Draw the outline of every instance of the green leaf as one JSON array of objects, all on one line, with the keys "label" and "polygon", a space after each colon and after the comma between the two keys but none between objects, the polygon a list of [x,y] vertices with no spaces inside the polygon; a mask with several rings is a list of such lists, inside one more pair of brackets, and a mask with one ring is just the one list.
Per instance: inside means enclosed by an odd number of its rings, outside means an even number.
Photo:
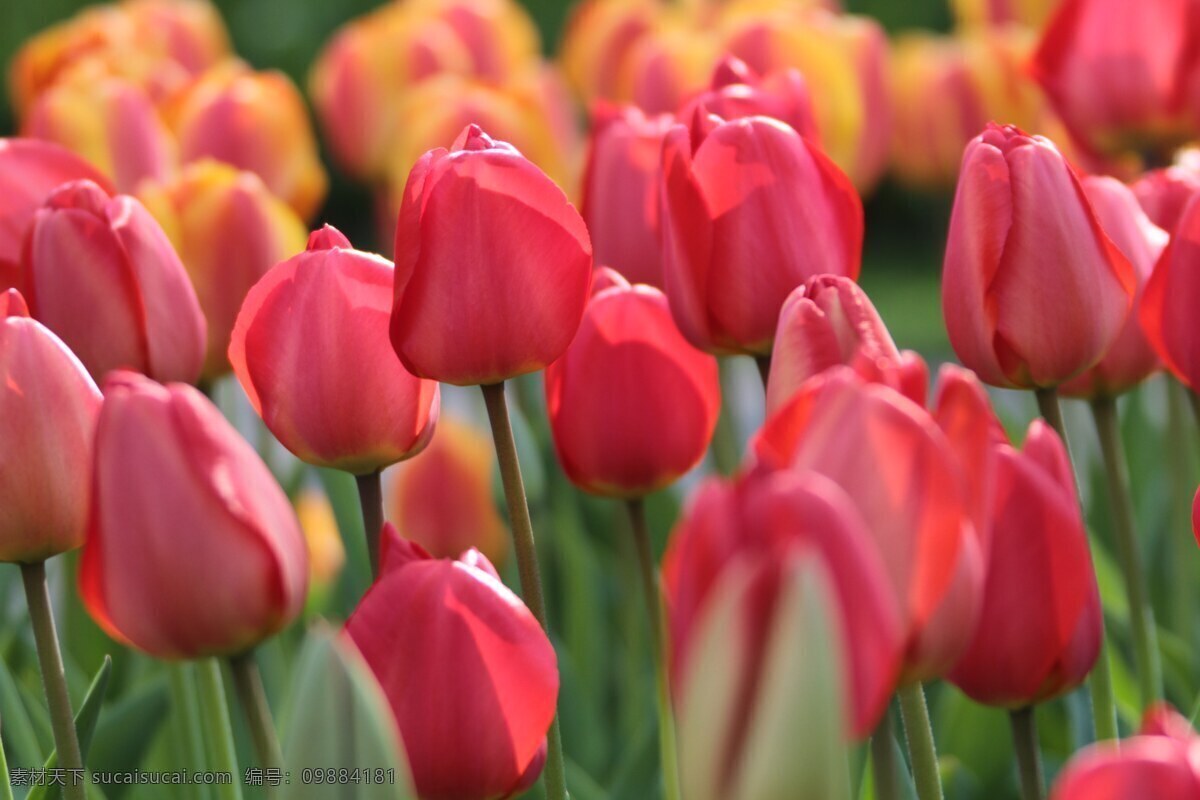
[{"label": "green leaf", "polygon": [[[107,707],[98,725],[91,752],[90,764],[108,771],[130,771],[144,765],[143,761],[167,715],[168,707],[168,694],[165,680],[161,676],[146,683]],[[122,785],[104,786],[107,796],[114,799],[126,796],[134,787]],[[131,736],[128,731],[137,731],[139,735]],[[192,768],[200,768],[199,765],[187,765]]]},{"label": "green leaf", "polygon": [[0,717],[3,721],[6,744],[16,765],[31,768],[44,760],[38,737],[21,696],[21,692],[9,670],[10,661],[6,658],[0,661]]},{"label": "green leaf", "polygon": [[[329,628],[317,628],[300,654],[294,683],[285,711],[284,766],[288,800],[329,800],[335,796],[359,800],[415,800],[410,774],[387,698],[365,662],[351,644]],[[344,786],[340,794],[329,784],[304,779],[314,771],[331,768],[374,775],[380,772],[391,779],[380,783],[362,782]]]},{"label": "green leaf", "polygon": [[[112,659],[106,655],[91,683],[83,702],[75,716],[75,723],[81,754],[86,765],[92,740],[96,729],[112,669]],[[26,800],[58,800],[62,794],[60,786],[52,786],[38,785],[28,794]],[[56,768],[59,763],[56,750],[45,760],[44,769],[48,771]]]}]

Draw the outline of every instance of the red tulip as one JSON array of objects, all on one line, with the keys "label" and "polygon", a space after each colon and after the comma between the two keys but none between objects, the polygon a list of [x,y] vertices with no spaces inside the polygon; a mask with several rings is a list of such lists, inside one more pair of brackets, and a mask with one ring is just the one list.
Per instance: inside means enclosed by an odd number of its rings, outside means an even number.
[{"label": "red tulip", "polygon": [[[1084,189],[1104,230],[1133,266],[1138,288],[1134,298],[1134,307],[1139,307],[1144,286],[1169,238],[1168,234],[1149,220],[1131,190],[1112,177],[1090,176],[1083,179]],[[1062,387],[1062,393],[1068,396],[1090,397],[1098,395],[1116,396],[1132,388],[1157,370],[1160,366],[1158,358],[1146,339],[1136,313],[1131,313],[1117,337],[1100,362]]]},{"label": "red tulip", "polygon": [[83,544],[94,427],[101,399],[95,384],[70,350],[49,330],[30,318],[22,296],[13,289],[0,294],[0,383],[7,387],[0,394],[0,426],[4,443],[0,455],[0,562],[37,562]]},{"label": "red tulip", "polygon": [[1140,311],[1140,320],[1147,338],[1167,368],[1180,380],[1193,389],[1200,388],[1200,333],[1195,323],[1195,299],[1200,293],[1200,216],[1200,195],[1196,195],[1188,203],[1145,288]]},{"label": "red tulip", "polygon": [[601,106],[594,117],[583,185],[582,212],[592,239],[596,264],[614,267],[631,281],[661,287],[663,282],[659,239],[660,233],[658,195],[663,139],[675,120],[667,114],[648,116],[634,106],[620,108]]},{"label": "red tulip", "polygon": [[1142,800],[1147,797],[1156,800],[1193,800],[1200,796],[1200,739],[1188,721],[1164,703],[1147,709],[1139,735],[1117,742],[1101,742],[1075,755],[1060,774],[1052,793],[1051,800]]},{"label": "red tulip", "polygon": [[1023,451],[999,444],[993,493],[992,530],[983,598],[983,607],[975,637],[949,678],[970,697],[983,704],[1014,708],[1029,706],[1057,696],[1080,684],[1096,661],[1103,635],[1100,601],[1070,462],[1060,439],[1042,420],[1035,420],[1029,429]]},{"label": "red tulip", "polygon": [[1096,364],[1116,339],[1128,315],[1136,282],[1133,267],[1103,230],[1073,170],[1047,138],[1025,135],[1018,128],[991,125],[966,148],[950,225],[942,287],[943,308],[950,341],[963,364],[975,371],[984,382],[1003,387],[1050,387],[1064,382]]},{"label": "red tulip", "polygon": [[98,380],[114,368],[132,368],[160,381],[195,381],[203,364],[206,324],[189,277],[165,232],[137,199],[124,195],[110,197],[91,181],[76,181],[57,188],[37,213],[26,244],[23,281],[33,315],[57,333]]},{"label": "red tulip", "polygon": [[1073,135],[1087,145],[1103,152],[1150,148],[1167,152],[1195,135],[1200,118],[1193,106],[1200,73],[1200,48],[1196,47],[1195,33],[1200,25],[1200,7],[1192,0],[1156,0],[1150,3],[1135,3],[1128,0],[1063,0],[1047,27],[1033,61],[1034,73]]},{"label": "red tulip", "polygon": [[419,546],[401,540],[389,524],[384,531],[383,573],[362,599],[345,626],[347,635],[354,641],[387,695],[402,735],[417,792],[424,800],[485,800],[508,797],[535,781],[543,763],[545,737],[554,716],[559,680],[555,651],[541,627],[520,599],[501,583],[491,563],[474,549],[454,561],[429,558]]},{"label": "red tulip", "polygon": [[[883,562],[859,513],[845,493],[829,480],[814,473],[764,470],[750,473],[731,485],[710,479],[695,494],[673,532],[664,561],[665,592],[669,609],[675,695],[679,698],[695,666],[694,641],[717,594],[729,590],[728,577],[740,571],[748,572],[759,612],[747,613],[743,639],[727,643],[741,649],[737,698],[711,698],[716,705],[729,700],[735,713],[753,716],[754,703],[746,710],[746,697],[754,697],[758,707],[774,698],[754,696],[755,688],[765,683],[764,669],[773,626],[770,609],[783,585],[782,565],[793,555],[811,558],[823,565],[831,579],[848,680],[844,681],[846,713],[854,737],[866,736],[879,720],[898,677],[904,632]],[[713,770],[723,770],[746,754],[739,752],[750,734],[731,719],[722,736],[728,756]]]},{"label": "red tulip", "polygon": [[729,122],[697,114],[689,127],[678,125],[667,135],[663,155],[662,220],[665,287],[680,331],[698,347],[715,353],[769,354],[782,302],[797,285],[823,272],[857,278],[863,231],[862,204],[848,180],[821,151],[784,124],[758,116]]},{"label": "red tulip", "polygon": [[159,658],[193,658],[241,653],[280,630],[298,615],[304,603],[308,576],[306,544],[289,501],[257,454],[200,392],[184,384],[159,385],[132,372],[115,372],[104,383],[105,400],[97,424],[89,526],[80,567],[80,591],[89,613],[110,636]]},{"label": "red tulip", "polygon": [[811,142],[818,143],[820,138],[809,89],[801,73],[795,69],[780,69],[760,76],[743,61],[732,56],[726,56],[717,66],[708,89],[695,96],[680,109],[677,116],[680,120],[691,120],[698,110],[729,120],[758,116],[773,118],[786,124]]},{"label": "red tulip", "polygon": [[387,332],[392,300],[393,267],[384,258],[355,250],[340,232],[328,225],[312,234],[306,251],[275,266],[249,291],[232,333],[228,358],[251,403],[284,446],[308,463],[365,475],[420,452],[432,436],[439,409],[438,384],[411,376],[393,356]]},{"label": "red tulip", "polygon": [[110,192],[113,188],[100,172],[76,155],[55,144],[30,139],[0,138],[0,290],[18,285],[22,246],[35,213],[51,190],[63,183],[87,178]]},{"label": "red tulip", "polygon": [[438,558],[454,558],[473,547],[495,564],[499,564],[508,556],[509,540],[506,524],[497,507],[493,487],[493,474],[496,458],[491,433],[442,413],[437,423],[437,433],[418,457],[404,462],[385,473],[387,516],[407,538]]},{"label": "red tulip", "polygon": [[789,294],[780,312],[767,391],[768,413],[782,407],[807,379],[839,364],[854,366],[881,361],[899,362],[900,354],[885,325],[867,295],[848,277],[818,274]]},{"label": "red tulip", "polygon": [[721,397],[716,359],[689,345],[674,325],[666,297],[658,290],[645,285],[632,286],[617,274],[605,269],[611,285],[594,295],[586,310],[578,334],[562,357],[547,367],[545,381],[547,409],[560,463],[569,478],[583,489],[596,494],[623,497],[642,496],[671,484],[703,459],[716,426]]},{"label": "red tulip", "polygon": [[1188,202],[1194,195],[1200,194],[1200,156],[1193,155],[1191,159],[1166,168],[1154,170],[1145,173],[1130,186],[1146,214],[1153,223],[1167,232],[1174,231]]},{"label": "red tulip", "polygon": [[852,499],[884,559],[896,607],[901,611],[905,642],[904,681],[924,680],[943,675],[957,660],[975,630],[983,568],[981,549],[971,518],[972,503],[956,451],[925,410],[889,387],[865,382],[847,367],[836,367],[809,381],[787,404],[768,419],[752,444],[759,464],[819,472],[835,481]]},{"label": "red tulip", "polygon": [[591,247],[585,224],[559,188],[509,144],[493,140],[474,124],[465,129],[449,151],[438,149],[426,153],[412,170],[406,186],[396,234],[396,273],[390,340],[401,361],[414,375],[459,385],[492,384],[545,367],[565,351],[577,329],[587,301],[592,266]]}]

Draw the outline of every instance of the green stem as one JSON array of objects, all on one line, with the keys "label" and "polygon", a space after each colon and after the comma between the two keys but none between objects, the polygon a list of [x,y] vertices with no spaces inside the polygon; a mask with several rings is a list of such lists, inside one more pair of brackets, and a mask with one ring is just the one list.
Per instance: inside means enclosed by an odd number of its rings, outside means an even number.
[{"label": "green stem", "polygon": [[[1107,650],[1107,631],[1104,630],[1098,659],[1088,680],[1093,709],[1093,719],[1097,740],[1114,739],[1118,737],[1115,702]],[[1072,467],[1072,475],[1074,479],[1074,467],[1067,435],[1056,388],[1037,388],[1035,392],[1040,414],[1059,434]]]},{"label": "green stem", "polygon": [[1092,411],[1101,445],[1110,500],[1113,512],[1116,539],[1129,607],[1142,709],[1163,697],[1162,677],[1154,615],[1145,584],[1144,569],[1138,545],[1128,465],[1120,430],[1116,402],[1112,397],[1098,397],[1092,401]]},{"label": "green stem", "polygon": [[932,727],[922,686],[919,682],[913,682],[897,690],[917,795],[920,800],[942,800],[943,794]]},{"label": "green stem", "polygon": [[[261,675],[252,650],[228,659],[239,703],[247,720],[257,758],[264,769],[283,769],[283,757]],[[273,794],[268,787],[268,795]]]},{"label": "green stem", "polygon": [[1193,538],[1183,533],[1191,528],[1191,510],[1193,493],[1191,448],[1180,445],[1189,439],[1190,432],[1186,418],[1185,388],[1173,377],[1164,376],[1167,399],[1167,438],[1165,447],[1171,490],[1170,539],[1175,549],[1171,559],[1172,569],[1172,628],[1181,634],[1189,644],[1195,642],[1196,628],[1196,605],[1193,587],[1197,577],[1195,568],[1196,548]]},{"label": "green stem", "polygon": [[626,501],[636,549],[648,621],[652,637],[653,658],[655,667],[659,728],[660,755],[663,774],[665,800],[677,800],[681,798],[675,725],[670,697],[670,685],[666,649],[665,624],[658,567],[652,551],[645,514],[644,502],[640,497]]},{"label": "green stem", "polygon": [[[525,601],[535,617],[548,632],[548,623],[531,519],[505,396],[504,383],[481,386],[493,435],[512,531],[522,591]],[[544,778],[548,800],[567,800],[564,760],[558,719],[556,715],[548,734],[548,747]]]},{"label": "green stem", "polygon": [[239,772],[236,751],[220,665],[215,658],[207,658],[196,662],[196,673],[206,741],[210,750],[210,762],[213,770],[231,776],[231,782],[216,785],[217,796],[223,800],[241,800],[241,777]]},{"label": "green stem", "polygon": [[[188,662],[173,662],[166,665],[166,670],[168,675],[175,723],[175,731],[179,738],[189,767],[194,770],[204,770],[208,766],[203,744],[204,736],[201,726],[200,710],[196,694],[196,680],[193,665]],[[208,796],[207,786],[192,785],[190,796],[207,800]]]},{"label": "green stem", "polygon": [[719,382],[721,389],[721,404],[711,446],[712,457],[717,470],[722,475],[731,475],[737,469],[740,449],[738,444],[733,413],[731,385],[733,381],[730,371],[731,360],[726,357],[718,358],[719,370]]},{"label": "green stem", "polygon": [[1010,722],[1019,771],[1022,794],[1022,800],[1043,800],[1045,793],[1041,758],[1038,744],[1035,713],[1034,707],[1027,706],[1010,712]]},{"label": "green stem", "polygon": [[67,776],[63,790],[65,800],[86,800],[86,780],[75,780],[73,776],[82,775],[84,766],[74,720],[46,579],[44,561],[20,565],[45,693],[48,705],[59,764]]},{"label": "green stem", "polygon": [[381,532],[384,522],[381,471],[377,470],[370,473],[355,476],[362,513],[367,552],[373,580],[378,578],[380,569]]},{"label": "green stem", "polygon": [[900,797],[893,730],[894,726],[893,712],[890,703],[870,739],[870,753],[874,793],[875,800],[899,800]]},{"label": "green stem", "polygon": [[0,741],[0,800],[13,800],[13,795],[9,769],[2,741]]}]

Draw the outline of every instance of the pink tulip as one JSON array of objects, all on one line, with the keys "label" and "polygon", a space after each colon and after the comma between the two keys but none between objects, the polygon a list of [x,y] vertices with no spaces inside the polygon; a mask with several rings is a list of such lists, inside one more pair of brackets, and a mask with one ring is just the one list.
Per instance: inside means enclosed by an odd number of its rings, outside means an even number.
[{"label": "pink tulip", "polygon": [[1048,139],[1024,134],[1019,129],[991,124],[965,150],[950,227],[942,284],[942,304],[950,341],[963,364],[989,384],[1005,387],[1053,387],[1097,364],[1115,341],[1129,313],[1136,282],[1133,267],[1103,229],[1072,168]]},{"label": "pink tulip", "polygon": [[276,437],[296,456],[309,463],[365,475],[420,452],[432,436],[439,409],[438,384],[413,377],[393,356],[387,333],[391,307],[393,266],[381,257],[355,250],[340,232],[328,225],[312,234],[306,251],[275,266],[250,290],[233,330],[228,358],[249,399]]},{"label": "pink tulip", "polygon": [[80,567],[80,592],[91,615],[110,636],[159,658],[194,658],[241,653],[283,628],[299,614],[304,602],[309,571],[305,541],[290,502],[256,453],[200,392],[184,384],[159,385],[132,372],[115,372],[104,383],[105,398],[97,426],[89,528]]},{"label": "pink tulip", "polygon": [[29,316],[22,296],[13,289],[0,294],[0,382],[6,389],[0,393],[0,424],[4,445],[0,453],[0,562],[37,562],[82,545],[85,533],[88,486],[92,457],[92,440],[101,400],[100,393],[82,365],[57,336]]},{"label": "pink tulip", "polygon": [[94,378],[100,379],[112,369],[130,368],[162,381],[195,381],[203,364],[206,324],[190,280],[167,235],[137,199],[125,195],[109,196],[91,181],[77,181],[59,186],[36,214],[26,245],[23,282],[33,315],[57,333],[75,351]]},{"label": "pink tulip", "polygon": [[728,55],[718,65],[714,72],[710,87],[689,100],[677,113],[678,119],[687,120],[693,118],[697,110],[729,120],[760,116],[776,119],[786,124],[811,142],[819,143],[820,137],[809,89],[801,73],[795,69],[781,69],[760,76],[743,61]]},{"label": "pink tulip", "polygon": [[1195,299],[1200,291],[1200,211],[1200,195],[1195,195],[1188,203],[1145,288],[1140,310],[1140,322],[1148,340],[1166,367],[1180,380],[1193,389],[1200,387],[1200,330],[1195,323]]},{"label": "pink tulip", "polygon": [[1172,166],[1146,172],[1130,186],[1146,214],[1153,223],[1169,233],[1174,230],[1188,201],[1195,195],[1200,193],[1200,154],[1193,153],[1191,157]]}]

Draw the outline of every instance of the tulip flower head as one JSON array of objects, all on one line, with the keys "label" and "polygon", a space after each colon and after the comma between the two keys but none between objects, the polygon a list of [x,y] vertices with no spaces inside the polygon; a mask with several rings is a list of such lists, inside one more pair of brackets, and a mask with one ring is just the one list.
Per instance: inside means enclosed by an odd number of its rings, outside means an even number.
[{"label": "tulip flower head", "polygon": [[363,475],[419,453],[432,437],[439,410],[438,384],[414,377],[394,358],[388,337],[388,320],[391,312],[393,266],[382,257],[355,250],[339,231],[327,225],[311,234],[307,250],[273,267],[248,293],[231,335],[229,361],[255,409],[283,445],[305,462]]},{"label": "tulip flower head", "polygon": [[305,599],[309,571],[306,544],[290,502],[257,454],[199,391],[183,384],[160,385],[135,373],[113,372],[104,384],[105,399],[97,425],[89,526],[80,567],[80,591],[90,615],[110,636],[158,658],[198,658],[242,653],[283,628],[299,614]]},{"label": "tulip flower head", "polygon": [[55,334],[30,317],[22,295],[10,289],[0,295],[0,387],[0,427],[5,445],[0,450],[0,555],[1,562],[36,562],[81,546],[85,533],[93,434],[101,401],[98,389],[78,359]]},{"label": "tulip flower head", "polygon": [[583,221],[560,188],[511,145],[491,138],[475,125],[466,128],[449,151],[440,148],[426,153],[409,174],[396,232],[394,304],[391,321],[391,342],[401,361],[415,376],[461,385],[492,384],[545,367],[564,352],[577,331],[588,297],[592,266],[591,244]]},{"label": "tulip flower head", "polygon": [[1188,157],[1178,160],[1174,165],[1144,173],[1130,186],[1146,214],[1155,225],[1170,233],[1175,229],[1189,200],[1195,195],[1200,193],[1200,152],[1188,150]]},{"label": "tulip flower head", "polygon": [[125,194],[112,197],[91,181],[77,181],[57,187],[36,214],[26,243],[22,281],[34,316],[57,333],[76,352],[95,379],[102,379],[111,369],[131,368],[157,380],[192,382],[198,377],[203,362],[206,324],[194,290],[177,253],[161,227],[139,201]]},{"label": "tulip flower head", "polygon": [[728,55],[718,65],[713,74],[710,87],[687,102],[677,113],[678,119],[687,120],[694,116],[698,108],[727,120],[756,116],[769,117],[783,122],[813,143],[820,143],[820,138],[809,89],[801,73],[792,68],[778,70],[761,77],[744,62]]},{"label": "tulip flower head", "polygon": [[689,125],[678,125],[669,132],[664,144],[661,207],[664,284],[675,320],[683,334],[697,347],[713,353],[769,354],[772,346],[780,310],[788,294],[801,283],[818,274],[835,274],[855,279],[859,271],[863,229],[862,202],[845,176],[818,148],[783,123],[760,116],[728,121],[698,112]]},{"label": "tulip flower head", "polygon": [[591,493],[620,497],[639,497],[671,484],[703,459],[715,428],[721,400],[717,363],[713,357],[697,350],[675,328],[666,297],[658,290],[645,285],[632,286],[611,269],[597,281],[608,285],[592,297],[577,335],[562,357],[547,367],[545,384],[548,414],[560,463],[573,482]]},{"label": "tulip flower head", "polygon": [[1145,335],[1165,366],[1180,380],[1193,389],[1200,387],[1200,337],[1195,324],[1194,303],[1200,259],[1200,195],[1196,195],[1188,202],[1171,237],[1146,285],[1140,311],[1140,319]]},{"label": "tulip flower head", "polygon": [[389,700],[401,733],[418,795],[429,800],[498,800],[518,793],[536,781],[545,759],[545,739],[555,712],[559,678],[555,652],[543,629],[522,601],[501,583],[493,566],[476,550],[467,551],[457,560],[431,559],[419,546],[403,541],[389,524],[384,529],[383,567],[380,577],[367,592],[347,622],[345,630],[371,668]]},{"label": "tulip flower head", "polygon": [[942,285],[942,305],[950,341],[961,362],[988,384],[1012,388],[1055,387],[1096,364],[1117,339],[1129,313],[1136,284],[1133,266],[1104,230],[1075,173],[1049,139],[1029,135],[1011,126],[990,125],[965,150],[949,231]]},{"label": "tulip flower head", "polygon": [[1036,419],[1030,427],[1022,452],[999,444],[994,484],[992,529],[981,616],[975,637],[949,678],[976,702],[1010,708],[1026,707],[1055,697],[1081,684],[1096,661],[1103,635],[1100,602],[1070,462],[1061,440],[1046,423]]},{"label": "tulip flower head", "polygon": [[[947,673],[965,649],[975,629],[983,575],[983,549],[973,522],[973,504],[958,451],[925,410],[890,387],[866,382],[847,367],[835,367],[810,381],[782,408],[772,414],[751,444],[757,465],[817,472],[836,482],[853,501],[884,560],[895,604],[901,613],[905,644],[903,681],[926,680]],[[987,425],[986,418],[977,414],[973,424]]]},{"label": "tulip flower head", "polygon": [[662,287],[663,281],[660,247],[659,190],[663,140],[675,121],[670,114],[648,115],[635,106],[617,107],[600,103],[593,115],[586,169],[584,174],[581,212],[589,230],[596,264],[611,266],[633,282]]},{"label": "tulip flower head", "polygon": [[0,290],[17,286],[24,241],[35,214],[51,191],[61,184],[77,180],[90,180],[106,191],[113,189],[107,178],[80,157],[58,145],[33,139],[13,138],[0,138]]}]

